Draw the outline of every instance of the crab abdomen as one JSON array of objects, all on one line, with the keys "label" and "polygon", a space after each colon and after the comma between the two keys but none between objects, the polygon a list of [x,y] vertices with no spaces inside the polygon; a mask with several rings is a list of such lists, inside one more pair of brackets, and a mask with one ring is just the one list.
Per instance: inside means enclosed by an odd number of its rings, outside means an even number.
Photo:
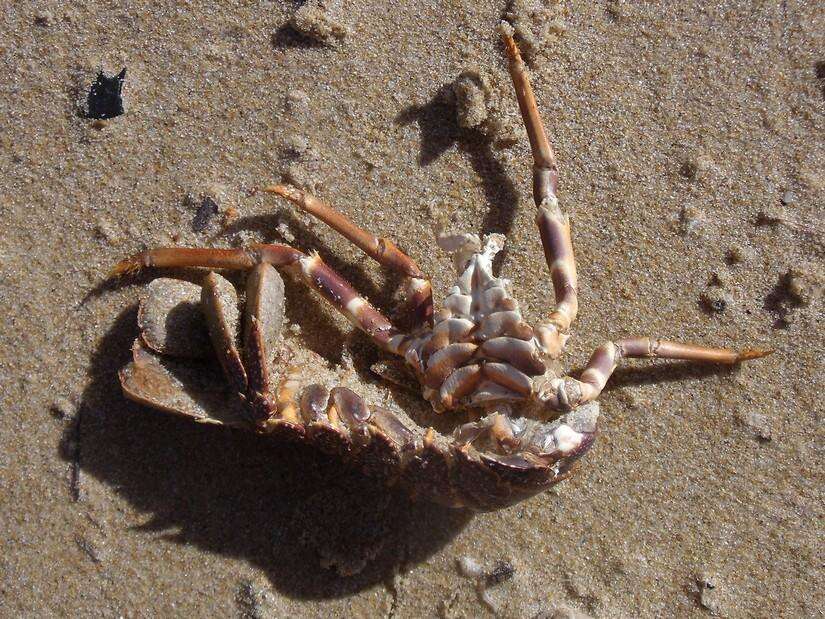
[{"label": "crab abdomen", "polygon": [[565,478],[571,466],[593,443],[598,406],[583,407],[549,424],[525,419],[506,420],[504,432],[487,418],[461,426],[450,436],[420,426],[402,411],[371,405],[349,388],[338,386],[330,388],[316,383],[306,384],[302,379],[286,377],[279,390],[278,411],[297,411],[298,419],[276,412],[263,424],[251,423],[241,402],[213,368],[157,356],[138,339],[133,348],[133,361],[119,373],[123,390],[127,397],[145,405],[197,421],[248,429],[269,437],[305,441],[328,454],[363,470],[365,474],[407,487],[412,495],[456,507],[490,510],[510,505],[540,492]]}]

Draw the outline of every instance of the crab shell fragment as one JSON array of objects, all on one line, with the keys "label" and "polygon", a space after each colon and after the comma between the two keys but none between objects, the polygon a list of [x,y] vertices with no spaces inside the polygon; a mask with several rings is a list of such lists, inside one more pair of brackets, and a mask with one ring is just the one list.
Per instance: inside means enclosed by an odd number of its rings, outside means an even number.
[{"label": "crab shell fragment", "polygon": [[591,447],[595,437],[598,403],[590,403],[549,422],[494,413],[458,426],[450,437],[419,425],[405,412],[367,401],[353,390],[360,386],[351,373],[327,366],[319,357],[296,367],[284,360],[310,356],[282,337],[284,289],[280,275],[271,265],[261,264],[248,275],[243,314],[233,285],[221,276],[210,272],[202,286],[162,277],[151,282],[138,312],[140,333],[133,346],[133,361],[119,372],[124,395],[136,402],[199,422],[245,429],[266,436],[304,441],[391,484],[404,484],[412,495],[455,507],[490,510],[510,505],[544,490],[568,476],[571,465]]}]

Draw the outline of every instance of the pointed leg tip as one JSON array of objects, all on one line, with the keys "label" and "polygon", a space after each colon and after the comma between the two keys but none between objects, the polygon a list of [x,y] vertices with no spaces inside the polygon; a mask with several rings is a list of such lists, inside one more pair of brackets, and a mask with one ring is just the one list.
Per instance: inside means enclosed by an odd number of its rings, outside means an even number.
[{"label": "pointed leg tip", "polygon": [[293,201],[297,201],[301,199],[302,192],[292,185],[280,184],[276,184],[263,187],[263,191],[267,193],[272,193]]},{"label": "pointed leg tip", "polygon": [[737,362],[760,358],[765,357],[774,353],[776,351],[773,349],[769,349],[755,348],[753,349],[746,349],[739,353],[737,358]]},{"label": "pointed leg tip", "polygon": [[279,184],[274,184],[272,185],[268,185],[263,187],[263,191],[269,193],[282,194],[286,187],[285,185]]},{"label": "pointed leg tip", "polygon": [[107,274],[107,279],[120,278],[120,277],[132,275],[140,271],[143,265],[141,261],[136,257],[131,257],[117,263]]},{"label": "pointed leg tip", "polygon": [[505,48],[506,54],[512,66],[519,65],[522,61],[520,50],[514,38],[515,32],[513,27],[509,22],[503,21],[499,23],[498,31]]},{"label": "pointed leg tip", "polygon": [[499,21],[498,30],[499,34],[502,40],[508,48],[511,46],[515,47],[515,43],[513,39],[514,32],[514,28],[510,23],[505,20]]}]

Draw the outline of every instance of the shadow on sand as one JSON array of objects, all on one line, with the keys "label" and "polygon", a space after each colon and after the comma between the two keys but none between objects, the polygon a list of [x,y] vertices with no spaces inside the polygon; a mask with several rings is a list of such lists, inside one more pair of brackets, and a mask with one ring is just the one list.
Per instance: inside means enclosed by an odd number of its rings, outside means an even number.
[{"label": "shadow on sand", "polygon": [[423,105],[414,105],[402,110],[394,121],[401,126],[417,123],[422,134],[418,162],[421,166],[427,166],[435,161],[447,150],[455,145],[466,155],[475,173],[481,181],[489,209],[478,232],[482,234],[499,233],[507,235],[512,229],[518,205],[519,196],[513,183],[494,151],[494,141],[477,129],[464,129],[457,124],[454,98],[449,94],[453,84],[447,84],[441,88],[429,102]]},{"label": "shadow on sand", "polygon": [[[101,341],[92,358],[89,373],[93,380],[85,391],[77,415],[63,434],[59,454],[76,468],[79,479],[88,474],[104,482],[138,510],[151,515],[138,529],[150,536],[161,536],[211,552],[245,560],[264,570],[275,589],[293,598],[314,599],[344,596],[391,579],[396,572],[423,561],[450,541],[470,521],[471,513],[411,501],[403,491],[388,488],[305,445],[280,442],[243,432],[196,424],[130,402],[122,395],[116,372],[129,361],[131,343],[137,335],[136,307],[123,311]],[[309,293],[297,303],[287,303],[297,312],[323,312]],[[345,341],[331,323],[323,348]],[[339,570],[322,568],[322,561],[331,562]],[[82,484],[72,491],[82,501]],[[338,570],[357,572],[341,577]]]}]

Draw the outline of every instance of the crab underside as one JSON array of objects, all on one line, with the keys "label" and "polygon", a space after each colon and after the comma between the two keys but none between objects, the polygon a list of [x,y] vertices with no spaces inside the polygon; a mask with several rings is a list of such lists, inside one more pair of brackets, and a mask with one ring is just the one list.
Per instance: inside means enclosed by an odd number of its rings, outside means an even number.
[{"label": "crab underside", "polygon": [[[299,343],[297,337],[282,333],[284,300],[282,279],[273,266],[261,265],[249,274],[244,301],[240,303],[232,283],[216,273],[209,273],[201,287],[185,281],[161,278],[150,282],[139,310],[140,337],[133,342],[133,361],[120,371],[123,392],[134,401],[199,422],[240,428],[283,439],[304,440],[389,482],[405,484],[415,496],[430,498],[449,505],[489,509],[516,502],[559,481],[592,441],[599,404],[593,402],[555,420],[505,419],[497,412],[458,426],[450,437],[423,427],[399,408],[387,404],[375,393],[362,397],[363,383],[352,369],[331,366]],[[531,452],[514,449],[521,444],[534,446]],[[501,434],[504,422],[512,429]]]},{"label": "crab underside", "polygon": [[[141,403],[202,422],[249,429],[267,436],[306,441],[391,483],[405,485],[413,495],[430,498],[451,506],[487,510],[509,505],[535,494],[567,477],[573,464],[594,444],[599,409],[596,400],[615,368],[627,357],[655,357],[732,364],[769,354],[767,350],[730,351],[643,337],[608,342],[596,349],[579,378],[560,375],[559,362],[578,310],[577,282],[569,222],[556,197],[558,172],[554,155],[544,131],[523,63],[509,31],[504,27],[503,37],[518,101],[531,144],[536,220],[551,276],[556,303],[544,322],[528,325],[508,290],[509,281],[493,275],[492,260],[505,241],[501,235],[440,237],[439,244],[452,257],[458,276],[438,312],[434,312],[429,280],[414,261],[389,240],[375,237],[320,200],[294,187],[278,185],[266,188],[331,226],[383,266],[402,274],[408,330],[401,330],[320,259],[289,246],[273,244],[231,249],[170,247],[145,251],[119,263],[113,272],[119,275],[150,267],[200,267],[248,271],[242,304],[231,282],[211,271],[201,285],[161,278],[151,283],[139,311],[140,336],[133,345],[133,361],[119,373],[125,395]],[[444,434],[373,393],[350,371],[330,366],[284,333],[284,285],[276,267],[308,285],[387,353],[403,363],[434,412],[455,421],[452,432]]]}]

